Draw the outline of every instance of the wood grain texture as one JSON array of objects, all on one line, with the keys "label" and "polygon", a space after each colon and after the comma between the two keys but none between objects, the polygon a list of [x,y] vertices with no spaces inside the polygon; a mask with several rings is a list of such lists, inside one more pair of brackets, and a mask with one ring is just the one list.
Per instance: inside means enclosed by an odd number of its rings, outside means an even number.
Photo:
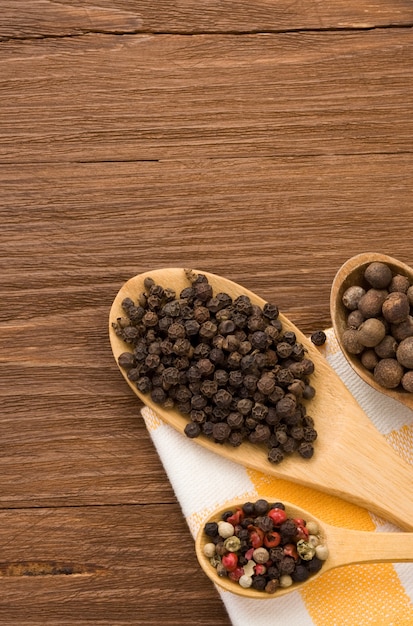
[{"label": "wood grain texture", "polygon": [[[0,0],[0,539],[0,624],[5,626],[93,624],[107,626],[142,624],[228,626],[229,620],[216,593],[190,554],[182,561],[182,552],[192,541],[173,491],[139,414],[140,404],[120,376],[111,354],[107,332],[110,304],[123,282],[139,272],[166,266],[196,266],[239,282],[266,299],[276,300],[284,313],[307,334],[331,323],[328,300],[333,274],[348,257],[368,249],[390,254],[411,265],[413,143],[412,5],[409,0],[307,2],[222,0],[194,1],[72,0],[19,2]],[[172,555],[173,570],[153,575],[152,547],[157,559],[162,552]]]},{"label": "wood grain texture", "polygon": [[[176,624],[194,623],[194,612],[198,625],[229,624],[217,599],[217,594],[197,565],[193,544],[184,521],[174,514],[174,507],[162,504],[164,518],[174,517],[173,527],[160,526],[155,506],[91,507],[21,510],[18,515],[14,510],[0,512],[0,539],[2,547],[0,562],[0,583],[2,590],[0,602],[0,620],[2,624],[32,624],[36,626],[68,624],[148,624],[157,626],[161,623]],[[185,552],[185,564],[181,567],[173,567],[181,562]],[[188,587],[188,577],[196,582]]]},{"label": "wood grain texture", "polygon": [[205,0],[201,6],[197,0],[159,0],[155,3],[151,0],[72,0],[33,0],[24,6],[24,17],[12,0],[3,0],[0,39],[78,36],[91,32],[129,34],[140,32],[167,33],[226,33],[277,32],[287,30],[308,29],[371,28],[379,26],[410,26],[413,22],[413,10],[409,0],[395,0],[391,3],[384,0],[371,0],[361,3],[354,0],[332,0],[326,5],[311,1],[292,2],[288,0],[256,0],[252,3],[245,0]]},{"label": "wood grain texture", "polygon": [[[290,33],[286,34],[171,36],[138,35],[133,37],[95,36],[62,39],[57,47],[54,40],[3,43],[0,61],[0,88],[5,94],[0,122],[0,163],[26,162],[150,160],[209,157],[258,157],[384,153],[402,153],[412,150],[413,124],[411,113],[413,103],[413,31],[409,29],[384,29],[365,32]],[[404,132],[394,132],[399,125]]]}]

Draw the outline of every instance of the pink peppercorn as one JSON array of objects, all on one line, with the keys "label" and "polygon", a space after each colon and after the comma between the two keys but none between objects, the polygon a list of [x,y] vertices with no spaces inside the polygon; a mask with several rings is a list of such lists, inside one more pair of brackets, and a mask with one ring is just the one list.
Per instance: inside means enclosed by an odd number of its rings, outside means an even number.
[{"label": "pink peppercorn", "polygon": [[254,547],[252,548],[257,548],[263,545],[264,539],[264,531],[257,527],[249,524],[248,528],[249,532],[250,532],[249,537],[250,544]]},{"label": "pink peppercorn", "polygon": [[293,557],[296,561],[298,558],[298,551],[297,553],[296,545],[292,543],[287,543],[289,544],[285,544],[283,548],[283,552],[285,556],[289,556]]},{"label": "pink peppercorn", "polygon": [[252,547],[244,553],[246,554],[244,555],[247,560],[248,561],[252,560],[253,556],[253,553],[255,548]]},{"label": "pink peppercorn", "polygon": [[242,575],[243,576],[244,575],[244,571],[243,567],[237,566],[234,570],[229,572],[228,577],[229,578],[234,581],[237,582],[238,582]]},{"label": "pink peppercorn", "polygon": [[222,564],[228,572],[232,572],[237,568],[238,564],[238,557],[233,551],[229,553],[222,556]]},{"label": "pink peppercorn", "polygon": [[297,525],[297,532],[295,538],[298,540],[302,539],[307,540],[309,536],[309,533],[307,529],[304,525]]}]

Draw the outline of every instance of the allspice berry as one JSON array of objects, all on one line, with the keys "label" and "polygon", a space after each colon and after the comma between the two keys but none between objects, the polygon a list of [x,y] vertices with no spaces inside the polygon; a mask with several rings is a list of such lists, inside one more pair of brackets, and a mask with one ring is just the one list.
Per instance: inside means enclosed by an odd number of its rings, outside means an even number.
[{"label": "allspice berry", "polygon": [[380,262],[374,262],[369,264],[364,272],[364,276],[368,283],[374,288],[379,289],[383,289],[387,287],[390,283],[392,279],[392,272],[390,268],[387,264]]},{"label": "allspice berry", "polygon": [[364,350],[364,346],[360,342],[357,335],[358,331],[354,329],[346,329],[343,333],[342,337],[342,341],[345,349],[351,354],[360,354]]},{"label": "allspice berry", "polygon": [[379,361],[379,358],[374,349],[371,349],[373,348],[365,350],[362,354],[361,353],[360,360],[362,364],[367,370],[372,371],[373,371]]},{"label": "allspice berry", "polygon": [[403,322],[409,316],[410,308],[408,297],[405,293],[399,292],[391,292],[386,298],[382,306],[382,313],[386,320],[392,324],[397,324]]},{"label": "allspice berry", "polygon": [[360,286],[354,285],[346,289],[342,297],[342,301],[344,305],[348,310],[352,311],[357,309],[358,305],[361,298],[365,293],[365,289]]},{"label": "allspice berry", "polygon": [[409,369],[413,369],[413,337],[409,337],[401,341],[397,349],[396,356],[398,362],[404,367]]},{"label": "allspice berry", "polygon": [[391,325],[391,332],[396,341],[400,342],[406,338],[413,335],[413,316],[409,315],[406,320],[398,324]]},{"label": "allspice berry", "polygon": [[363,346],[368,347],[373,347],[378,345],[383,339],[386,333],[386,330],[384,325],[379,319],[375,318],[369,318],[362,323],[357,330],[357,339]]},{"label": "allspice berry", "polygon": [[347,324],[349,328],[352,328],[357,329],[362,323],[365,319],[363,315],[360,310],[356,309],[356,310],[350,312],[347,319]]},{"label": "allspice berry", "polygon": [[379,344],[375,346],[374,350],[377,356],[381,358],[396,358],[396,352],[398,344],[392,335],[386,335]]},{"label": "allspice berry", "polygon": [[388,294],[387,290],[380,290],[372,288],[367,291],[361,298],[358,304],[358,309],[361,311],[365,318],[376,317],[381,315],[382,310],[382,306]]},{"label": "allspice berry", "polygon": [[401,383],[404,390],[408,392],[413,393],[413,370],[410,370],[405,373],[401,380]]},{"label": "allspice berry", "polygon": [[388,288],[389,292],[401,292],[406,293],[410,285],[409,277],[399,274],[394,275],[390,284]]},{"label": "allspice berry", "polygon": [[379,385],[389,389],[394,389],[400,384],[404,371],[400,363],[395,359],[381,359],[376,366],[374,370],[374,378]]},{"label": "allspice berry", "polygon": [[372,262],[364,269],[363,274],[356,277],[356,284],[348,286],[348,281],[341,299],[345,310],[346,326],[341,333],[341,344],[345,352],[355,356],[365,370],[372,373],[376,382],[384,388],[400,390],[413,393],[413,280],[389,265],[381,262]]}]

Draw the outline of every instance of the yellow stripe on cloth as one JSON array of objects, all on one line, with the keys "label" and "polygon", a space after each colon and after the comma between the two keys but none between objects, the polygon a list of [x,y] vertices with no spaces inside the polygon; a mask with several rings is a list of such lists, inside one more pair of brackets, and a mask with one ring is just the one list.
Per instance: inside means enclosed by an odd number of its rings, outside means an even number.
[{"label": "yellow stripe on cloth", "polygon": [[164,422],[158,416],[155,412],[145,407],[144,411],[142,412],[145,422],[148,431],[154,431],[158,428],[164,424]]},{"label": "yellow stripe on cloth", "polygon": [[[413,624],[413,610],[409,600],[392,565],[388,564],[372,564],[347,566],[327,573],[305,587],[301,593],[307,609],[316,626],[399,626],[403,624]],[[357,606],[357,613],[353,610]]]},{"label": "yellow stripe on cloth", "polygon": [[369,513],[364,509],[333,496],[284,480],[275,478],[254,470],[248,469],[248,475],[260,495],[273,501],[276,499],[288,501],[307,510],[327,523],[339,526],[363,530],[374,530],[375,526]]},{"label": "yellow stripe on cloth", "polygon": [[405,461],[413,465],[413,423],[408,425],[404,425],[401,429],[393,431],[386,436],[387,441],[398,453]]},{"label": "yellow stripe on cloth", "polygon": [[[413,608],[392,564],[372,564],[347,566],[327,573],[313,582],[309,582],[300,593],[315,626],[402,626],[413,625]],[[258,493],[271,501],[278,500],[285,500],[302,507],[329,524],[365,531],[374,531],[376,527],[368,511],[338,498],[309,488],[271,477],[256,471],[248,469],[248,474]],[[353,612],[357,606],[357,615]]]}]

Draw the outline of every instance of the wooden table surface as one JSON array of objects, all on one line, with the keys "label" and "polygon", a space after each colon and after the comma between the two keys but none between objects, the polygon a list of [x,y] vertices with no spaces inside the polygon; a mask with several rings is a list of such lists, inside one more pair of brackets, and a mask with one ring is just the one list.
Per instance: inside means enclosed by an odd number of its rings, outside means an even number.
[{"label": "wooden table surface", "polygon": [[278,0],[155,0],[0,0],[0,361],[0,624],[12,625],[119,624],[228,626],[229,620],[215,590],[197,566],[189,530],[139,412],[141,406],[123,380],[111,355],[107,332],[108,308],[123,282],[136,273],[164,266],[195,267],[225,275],[272,301],[306,333],[330,325],[329,292],[334,273],[349,256],[369,250],[387,253],[413,265],[413,6],[411,0],[333,0],[325,2]]}]

